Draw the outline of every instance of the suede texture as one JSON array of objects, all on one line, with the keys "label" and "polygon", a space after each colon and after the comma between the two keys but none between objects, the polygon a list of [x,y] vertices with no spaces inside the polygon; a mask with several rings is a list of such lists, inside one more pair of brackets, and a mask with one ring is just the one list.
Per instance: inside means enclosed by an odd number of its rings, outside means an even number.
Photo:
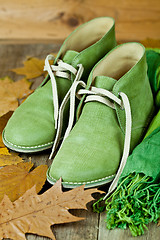
[{"label": "suede texture", "polygon": [[[54,127],[54,111],[52,91],[51,82],[48,75],[47,77],[43,82],[31,96],[15,111],[13,115],[8,122],[6,127],[3,133],[3,140],[5,145],[11,149],[20,152],[37,152],[51,147],[54,141],[56,130]],[[113,21],[113,25],[107,33],[99,40],[93,44],[87,47],[80,52],[72,51],[70,45],[70,50],[66,51],[65,55],[62,57],[64,62],[70,63],[73,67],[77,68],[77,64],[82,64],[84,68],[84,72],[82,78],[83,81],[87,81],[88,75],[96,63],[110,50],[115,47],[116,43],[115,36],[115,32],[114,19]],[[71,86],[74,76],[72,76],[72,81],[62,78],[56,77],[57,87],[58,88],[59,104],[61,103],[65,95]],[[68,120],[68,116],[69,104],[67,104],[64,115],[63,133],[66,127]],[[58,58],[61,58],[61,55],[64,45],[70,41],[70,35],[65,41],[60,50],[55,61],[55,64]],[[78,28],[83,29],[83,24]],[[82,35],[83,42],[85,40]]]},{"label": "suede texture", "polygon": [[[85,183],[85,188],[104,184],[112,180],[118,168],[122,156],[124,144],[125,133],[125,111],[115,104],[116,109],[115,110],[99,102],[89,102],[84,105],[78,121],[73,128],[70,134],[63,144],[53,161],[52,165],[48,171],[48,181],[52,183],[56,182],[61,176],[65,187],[75,187]],[[143,47],[143,55],[137,63],[126,73],[118,80],[105,76],[97,76],[94,81],[93,77],[95,68],[100,64],[103,59],[94,67],[89,77],[87,86],[88,90],[91,85],[111,91],[119,98],[119,92],[124,92],[128,97],[130,103],[132,116],[131,151],[141,140],[145,130],[152,117],[154,109],[153,98],[147,74],[147,66],[146,61],[145,50]],[[108,58],[107,54],[104,58]],[[116,50],[113,48],[112,52]]]},{"label": "suede texture", "polygon": [[[147,73],[147,71],[146,54],[144,52],[144,54],[140,61],[126,74],[120,79],[118,80],[113,89],[113,93],[117,96],[120,91],[124,92],[129,98],[130,102],[132,117],[132,130],[131,137],[132,135],[131,144],[131,152],[135,146],[135,145],[139,144],[143,137],[152,118],[154,113],[153,102],[153,97]],[[120,125],[123,132],[125,132],[125,112],[120,108],[116,104],[116,109],[119,122],[119,126]]]}]

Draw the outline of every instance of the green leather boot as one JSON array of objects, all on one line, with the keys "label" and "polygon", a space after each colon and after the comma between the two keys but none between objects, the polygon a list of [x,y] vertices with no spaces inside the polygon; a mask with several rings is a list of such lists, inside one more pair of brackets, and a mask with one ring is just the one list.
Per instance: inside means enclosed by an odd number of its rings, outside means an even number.
[{"label": "green leather boot", "polygon": [[71,188],[84,184],[86,188],[102,185],[113,180],[112,186],[110,190],[114,190],[120,175],[126,162],[128,155],[141,140],[150,121],[154,111],[153,98],[147,74],[147,69],[145,49],[140,43],[127,43],[116,47],[106,55],[103,59],[98,62],[91,72],[88,79],[87,86],[80,84],[86,89],[80,89],[77,94],[84,99],[83,106],[81,101],[78,111],[81,107],[83,109],[77,122],[62,144],[60,149],[55,157],[51,166],[48,171],[47,176],[48,181],[53,185],[61,176],[63,181],[63,186]]},{"label": "green leather boot", "polygon": [[[3,133],[3,140],[5,145],[9,148],[19,152],[37,152],[51,147],[54,141],[57,126],[59,107],[64,97],[74,81],[81,78],[86,81],[91,70],[96,63],[109,51],[116,46],[115,33],[115,28],[114,19],[109,17],[99,17],[101,18],[96,18],[82,25],[72,32],[64,42],[55,60],[51,54],[46,59],[45,64],[45,68],[48,72],[48,75],[41,85],[14,113],[8,123]],[[65,130],[68,120],[68,106],[67,106],[64,113],[64,120],[63,129]],[[53,65],[51,65],[49,60],[53,60]]]}]

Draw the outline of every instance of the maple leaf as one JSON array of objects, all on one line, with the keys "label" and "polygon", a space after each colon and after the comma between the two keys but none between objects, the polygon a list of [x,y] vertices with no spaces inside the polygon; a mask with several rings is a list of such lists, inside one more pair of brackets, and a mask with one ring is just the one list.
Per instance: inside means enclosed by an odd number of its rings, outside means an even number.
[{"label": "maple leaf", "polygon": [[12,164],[16,165],[16,164],[21,162],[23,161],[21,157],[19,157],[17,153],[11,153],[11,154],[9,153],[7,148],[0,148],[0,167],[8,165],[12,165]]},{"label": "maple leaf", "polygon": [[5,114],[1,117],[0,118],[0,167],[2,166],[16,164],[23,161],[21,157],[19,157],[17,153],[9,153],[8,149],[7,149],[3,143],[2,138],[2,133],[4,128],[7,123],[8,120],[11,116],[13,112],[11,111],[9,111],[9,112]]},{"label": "maple leaf", "polygon": [[79,221],[85,219],[78,217],[74,216],[67,211],[70,209],[87,209],[86,204],[93,199],[90,194],[97,192],[102,192],[95,189],[89,189],[84,191],[84,186],[81,186],[66,192],[62,192],[61,185],[61,179],[55,185],[41,195],[37,195],[34,187],[29,190],[21,197],[13,203],[10,200],[6,195],[0,204],[0,210],[1,214],[0,221],[0,238],[10,238],[14,240],[25,240],[25,233],[29,233],[38,234],[38,235],[48,237],[55,240],[55,238],[51,230],[50,226],[54,224],[73,222]]},{"label": "maple leaf", "polygon": [[2,147],[1,149],[0,147],[0,155],[8,155],[6,156],[11,155],[6,147]]},{"label": "maple leaf", "polygon": [[15,82],[10,79],[11,78],[6,77],[2,79],[0,79],[0,97],[1,95],[0,102],[0,116],[12,110],[13,112],[18,106],[18,99],[20,99],[24,97],[32,92],[33,91],[29,89],[31,85],[32,84],[25,79],[20,80]]},{"label": "maple leaf", "polygon": [[29,172],[32,167],[33,167],[33,163],[29,162],[21,162],[16,165],[12,165],[3,167],[0,171],[0,201],[2,200],[5,194],[9,197],[11,201],[14,201],[24,194],[27,190],[36,185],[36,189],[37,193],[40,191],[45,182],[46,178],[47,165],[41,165],[34,169],[33,171]]},{"label": "maple leaf", "polygon": [[34,58],[29,58],[25,61],[24,62],[24,67],[12,69],[11,70],[17,74],[21,75],[25,75],[27,79],[32,79],[38,77],[42,75],[44,75],[44,70],[43,72],[44,66],[44,60],[43,60],[33,57]]},{"label": "maple leaf", "polygon": [[3,130],[5,127],[9,119],[13,113],[14,112],[10,111],[9,112],[5,114],[1,117],[0,118],[0,148],[4,147],[3,148],[6,146],[3,144],[2,138],[2,134]]}]

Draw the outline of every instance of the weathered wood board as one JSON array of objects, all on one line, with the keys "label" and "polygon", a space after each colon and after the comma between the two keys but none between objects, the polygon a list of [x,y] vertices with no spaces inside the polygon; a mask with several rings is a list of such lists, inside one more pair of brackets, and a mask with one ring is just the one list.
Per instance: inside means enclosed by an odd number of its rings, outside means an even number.
[{"label": "weathered wood board", "polygon": [[[88,211],[78,210],[70,211],[75,215],[87,218],[84,221],[53,226],[52,229],[55,235],[57,240],[119,240],[131,240],[135,239],[140,240],[159,240],[160,232],[160,226],[159,228],[154,224],[149,225],[149,231],[144,233],[146,234],[142,236],[135,238],[131,237],[129,230],[124,230],[116,229],[111,231],[106,229],[104,220],[105,218],[105,213],[99,214],[93,213],[91,207],[93,203],[88,203]],[[34,56],[40,58],[45,58],[45,56],[51,52],[55,52],[59,49],[60,45],[44,44],[36,44],[28,45],[24,44],[22,45],[0,45],[0,78],[7,75],[13,78],[15,81],[21,78],[21,76],[18,76],[9,70],[12,68],[18,67],[22,65],[22,61],[26,60],[26,56]],[[48,166],[52,163],[48,159],[50,151],[49,150],[41,153],[33,154],[22,154],[23,158],[26,160],[28,160],[30,156],[36,167],[41,164],[47,164]],[[26,234],[28,240],[47,240],[47,238],[34,235],[30,234]],[[35,79],[33,86],[35,88],[42,80],[42,78]],[[45,188],[49,187],[50,185],[46,183]]]},{"label": "weathered wood board", "polygon": [[160,0],[126,0],[128,1],[120,0],[58,0],[46,0],[48,1],[40,0],[0,0],[0,40],[7,41],[38,41],[42,42],[47,41],[53,42],[60,40],[62,40],[79,25],[93,18],[101,16],[109,16],[115,18],[116,24],[116,34],[118,41],[124,41],[143,40],[147,38],[160,39]]}]

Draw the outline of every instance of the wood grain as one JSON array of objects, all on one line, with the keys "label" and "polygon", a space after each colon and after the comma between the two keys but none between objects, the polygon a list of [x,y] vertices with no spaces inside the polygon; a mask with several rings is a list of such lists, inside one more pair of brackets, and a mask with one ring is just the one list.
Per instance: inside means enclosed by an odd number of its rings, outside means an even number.
[{"label": "wood grain", "polygon": [[107,0],[58,0],[60,1],[52,0],[45,1],[43,0],[4,0],[0,0],[0,41],[6,42],[15,41],[19,42],[24,41],[50,42],[61,41],[65,39],[67,35],[75,29],[79,25],[93,18],[101,16],[110,16],[115,18],[116,22],[116,33],[118,41],[123,41],[142,40],[147,38],[160,39],[160,0],[133,0]]},{"label": "wood grain", "polygon": [[[134,240],[135,238],[131,237],[129,230],[125,230],[116,229],[111,231],[106,229],[104,220],[105,218],[105,212],[100,215],[92,212],[92,203],[89,203],[87,207],[88,207],[88,211],[82,210],[72,210],[71,213],[77,216],[83,217],[87,218],[83,221],[75,223],[61,224],[53,226],[52,229],[56,237],[56,240],[106,240]],[[0,78],[8,75],[14,79],[15,81],[19,79],[19,77],[13,73],[9,71],[9,69],[21,66],[23,61],[26,59],[26,56],[32,56],[41,58],[45,58],[45,56],[51,52],[57,52],[60,46],[52,44],[27,44],[17,45],[11,44],[13,45],[0,45],[0,54],[1,58],[0,65]],[[35,167],[42,164],[47,164],[48,166],[52,163],[48,158],[51,150],[48,150],[40,153],[30,154],[21,154],[21,155],[25,161],[29,161],[31,157],[33,163]],[[145,232],[145,236],[137,237],[136,240],[159,240],[160,232],[160,226],[159,228],[154,224],[149,225],[149,231]],[[46,240],[49,238],[42,237],[35,235],[31,234],[27,234],[26,236],[28,240]],[[41,78],[34,79],[34,89],[38,86],[42,80]],[[50,183],[46,183],[42,191],[42,192],[50,187]],[[102,190],[106,189],[103,186]]]},{"label": "wood grain", "polygon": [[149,230],[144,232],[146,233],[145,234],[139,237],[132,237],[130,232],[129,229],[125,230],[118,229],[110,230],[106,229],[106,224],[105,222],[106,214],[104,211],[102,214],[101,212],[99,226],[98,240],[105,240],[103,239],[112,240],[133,240],[137,239],[144,240],[159,240],[160,232],[160,227],[156,227],[158,226],[155,224],[150,224],[148,227]]}]

